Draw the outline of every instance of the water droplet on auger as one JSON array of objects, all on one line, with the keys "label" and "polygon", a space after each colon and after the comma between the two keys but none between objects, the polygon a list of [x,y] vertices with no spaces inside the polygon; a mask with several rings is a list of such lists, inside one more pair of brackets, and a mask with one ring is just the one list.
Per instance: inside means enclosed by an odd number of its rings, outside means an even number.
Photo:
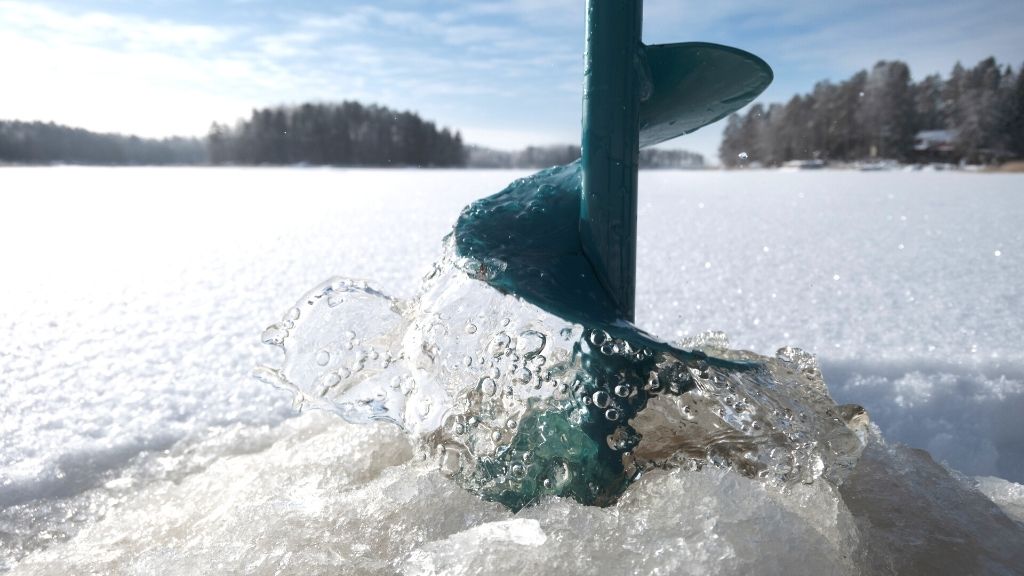
[{"label": "water droplet on auger", "polygon": [[496,383],[493,379],[489,377],[484,377],[480,382],[480,389],[483,394],[487,396],[492,396],[496,393],[497,389]]},{"label": "water droplet on auger", "polygon": [[284,318],[285,320],[294,321],[299,319],[301,313],[298,307],[293,307],[285,314]]},{"label": "water droplet on auger", "polygon": [[619,412],[615,409],[611,408],[605,411],[605,416],[609,421],[617,421],[619,418]]},{"label": "water droplet on auger", "polygon": [[604,408],[607,407],[610,400],[610,397],[607,392],[602,391],[598,391],[593,393],[592,398],[594,405],[600,408]]},{"label": "water droplet on auger", "polygon": [[465,327],[465,333],[469,334],[473,334],[477,332],[477,327],[476,325],[472,323],[468,323]]},{"label": "water droplet on auger", "polygon": [[320,366],[325,366],[329,363],[330,359],[330,353],[324,349],[320,349],[316,354],[315,358],[315,362]]},{"label": "water droplet on auger", "polygon": [[625,397],[629,396],[630,392],[630,386],[623,384],[618,384],[614,389],[615,394],[620,397]]}]

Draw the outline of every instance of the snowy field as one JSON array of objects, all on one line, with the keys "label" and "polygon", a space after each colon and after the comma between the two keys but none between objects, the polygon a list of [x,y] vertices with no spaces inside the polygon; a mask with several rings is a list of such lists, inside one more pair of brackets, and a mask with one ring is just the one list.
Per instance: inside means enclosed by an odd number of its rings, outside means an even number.
[{"label": "snowy field", "polygon": [[[18,574],[331,572],[330,565],[346,573],[498,573],[528,569],[521,550],[549,542],[548,556],[579,555],[567,573],[590,573],[602,567],[584,562],[604,546],[596,535],[677,526],[680,516],[709,506],[703,495],[737,504],[708,523],[682,522],[680,534],[646,542],[624,539],[611,555],[623,570],[671,573],[721,571],[849,573],[858,567],[849,514],[816,485],[782,497],[725,471],[671,475],[666,481],[639,483],[612,513],[554,501],[516,515],[479,501],[411,460],[411,448],[389,427],[355,427],[323,414],[296,414],[287,395],[251,379],[255,364],[277,360],[273,350],[259,344],[260,333],[309,288],[333,274],[364,278],[391,295],[411,297],[463,205],[498,190],[525,172],[291,169],[0,168],[0,339],[0,570]],[[978,488],[1019,524],[1024,517],[1024,176],[946,173],[768,172],[649,172],[641,174],[637,321],[641,327],[671,341],[710,330],[726,331],[733,346],[769,355],[784,345],[797,346],[816,353],[831,393],[839,403],[861,403],[889,442],[923,449]],[[757,526],[758,544],[749,544],[740,525]],[[663,512],[665,489],[679,495]]]}]

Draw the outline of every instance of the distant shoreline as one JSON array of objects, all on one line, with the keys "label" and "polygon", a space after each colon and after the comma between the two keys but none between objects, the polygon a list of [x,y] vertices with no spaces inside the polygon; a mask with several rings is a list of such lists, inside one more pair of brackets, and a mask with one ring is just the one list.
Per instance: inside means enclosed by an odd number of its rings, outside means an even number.
[{"label": "distant shoreline", "polygon": [[[7,169],[89,168],[132,169],[225,169],[266,170],[334,170],[397,171],[504,172],[531,173],[547,168],[547,166],[531,167],[430,166],[382,166],[304,165],[300,164],[284,165],[266,164],[262,165],[192,164],[141,164],[23,163],[0,162],[0,171]],[[898,172],[932,174],[939,172],[955,174],[1024,174],[1024,161],[1006,163],[1001,166],[969,165],[964,167],[936,168],[926,165],[901,165],[894,168],[865,170],[854,165],[845,164],[811,169],[804,169],[789,167],[754,167],[732,168],[720,166],[707,166],[691,168],[671,167],[643,167],[639,172],[717,172],[737,174],[756,172],[802,173],[875,172],[894,173]]]}]

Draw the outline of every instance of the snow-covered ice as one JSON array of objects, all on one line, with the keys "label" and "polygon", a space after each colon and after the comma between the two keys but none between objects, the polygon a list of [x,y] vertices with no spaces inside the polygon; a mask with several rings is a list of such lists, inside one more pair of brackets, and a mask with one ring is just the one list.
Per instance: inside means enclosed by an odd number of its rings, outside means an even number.
[{"label": "snow-covered ice", "polygon": [[[0,569],[29,574],[80,572],[161,573],[229,572],[500,573],[560,567],[570,573],[882,572],[941,566],[1008,574],[1021,567],[1024,461],[1024,297],[1020,288],[1024,279],[1024,177],[982,174],[649,172],[641,174],[637,324],[672,341],[711,329],[728,332],[733,346],[768,354],[787,344],[815,352],[835,400],[863,404],[886,439],[870,446],[852,479],[839,490],[822,482],[781,493],[724,470],[676,471],[644,477],[614,508],[598,509],[554,499],[512,515],[498,505],[479,501],[417,460],[402,435],[387,426],[356,427],[320,412],[296,416],[286,395],[251,379],[251,368],[273,356],[258,343],[261,329],[311,286],[334,274],[367,278],[398,296],[412,295],[462,205],[500,189],[522,172],[233,169],[6,168],[0,171],[0,264],[6,272],[0,305]],[[873,490],[884,476],[892,493]],[[934,523],[904,523],[909,514]],[[933,537],[958,546],[926,545]],[[912,551],[897,545],[925,540]],[[951,476],[933,458],[958,471]]]}]

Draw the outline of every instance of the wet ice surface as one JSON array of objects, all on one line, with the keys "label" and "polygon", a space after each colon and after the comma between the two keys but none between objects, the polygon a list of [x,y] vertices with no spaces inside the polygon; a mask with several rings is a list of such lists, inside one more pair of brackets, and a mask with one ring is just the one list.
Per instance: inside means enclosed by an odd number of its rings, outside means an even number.
[{"label": "wet ice surface", "polygon": [[[480,501],[419,461],[396,429],[348,425],[324,413],[295,417],[287,396],[249,378],[252,366],[271,359],[256,337],[304,291],[333,274],[368,278],[396,296],[409,297],[440,250],[439,241],[466,202],[500,189],[518,174],[505,172],[272,170],[60,169],[0,170],[6,205],[0,217],[0,263],[12,278],[2,285],[0,373],[0,564],[18,573],[115,572],[224,572],[482,573],[563,568],[571,572],[734,573],[742,570],[840,573],[957,567],[963,573],[1011,573],[1021,562],[1021,491],[1024,427],[1024,365],[1021,281],[1024,277],[1021,177],[955,174],[648,173],[642,175],[637,324],[670,340],[715,328],[729,333],[733,346],[769,354],[786,344],[816,352],[834,398],[864,404],[890,444],[873,443],[840,493],[824,482],[780,492],[722,469],[647,475],[613,508],[599,509],[551,498],[514,516],[497,505]],[[925,449],[969,476],[952,478],[925,454],[893,445],[897,441]]]}]

